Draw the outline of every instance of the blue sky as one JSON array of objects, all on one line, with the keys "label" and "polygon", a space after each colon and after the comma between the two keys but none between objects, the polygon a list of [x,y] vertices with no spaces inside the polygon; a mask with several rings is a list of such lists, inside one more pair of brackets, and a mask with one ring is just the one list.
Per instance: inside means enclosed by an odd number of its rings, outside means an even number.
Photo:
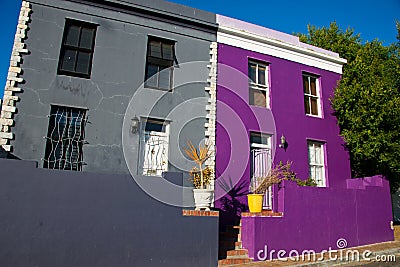
[{"label": "blue sky", "polygon": [[[376,38],[382,41],[387,45],[396,41],[396,34],[395,21],[400,19],[400,0],[363,1],[359,0],[349,0],[323,1],[311,0],[297,1],[286,0],[274,1],[260,0],[244,1],[210,0],[171,0],[174,2],[247,21],[256,24],[287,33],[302,32],[306,33],[308,24],[319,26],[328,26],[330,22],[336,21],[340,27],[344,29],[348,27],[354,28],[356,33],[360,33],[363,40],[372,40]],[[2,96],[8,70],[9,62],[20,6],[20,0],[0,0],[0,98]]]}]

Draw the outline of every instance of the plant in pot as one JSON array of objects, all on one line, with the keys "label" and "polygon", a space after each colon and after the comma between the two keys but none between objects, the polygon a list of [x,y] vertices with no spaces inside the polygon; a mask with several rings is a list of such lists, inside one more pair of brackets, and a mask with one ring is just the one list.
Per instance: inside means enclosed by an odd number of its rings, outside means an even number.
[{"label": "plant in pot", "polygon": [[291,169],[291,162],[287,162],[286,164],[282,164],[282,162],[279,164],[271,168],[265,176],[258,176],[253,177],[252,181],[251,181],[249,190],[251,193],[247,195],[248,197],[248,203],[250,212],[261,212],[262,210],[263,198],[268,188],[275,184],[279,184],[284,180],[292,179],[291,178],[296,176],[294,172]]},{"label": "plant in pot", "polygon": [[193,192],[194,192],[195,208],[197,210],[201,210],[203,209],[209,211],[212,201],[214,197],[214,190],[210,189],[209,186],[212,179],[213,172],[211,168],[207,167],[203,168],[204,163],[210,156],[210,151],[211,145],[207,144],[199,145],[199,150],[194,146],[192,142],[188,142],[187,146],[184,150],[188,157],[195,162],[198,166],[193,167],[189,173],[191,175],[194,187]]}]

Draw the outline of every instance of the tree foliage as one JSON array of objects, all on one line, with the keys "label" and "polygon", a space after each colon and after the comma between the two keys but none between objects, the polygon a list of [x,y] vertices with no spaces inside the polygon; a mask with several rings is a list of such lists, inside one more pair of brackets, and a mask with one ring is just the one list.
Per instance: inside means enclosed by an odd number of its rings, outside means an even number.
[{"label": "tree foliage", "polygon": [[355,34],[353,29],[348,28],[343,32],[334,21],[329,27],[316,28],[315,26],[308,26],[308,34],[298,34],[301,41],[336,52],[348,61],[343,70],[343,76],[331,101],[341,130],[341,134],[346,142],[350,154],[353,176],[359,177],[383,174],[391,181],[392,191],[400,186],[400,58],[399,54],[400,48],[400,22],[396,23],[398,34],[398,42],[389,46],[385,46],[378,40],[363,43],[359,34]]}]

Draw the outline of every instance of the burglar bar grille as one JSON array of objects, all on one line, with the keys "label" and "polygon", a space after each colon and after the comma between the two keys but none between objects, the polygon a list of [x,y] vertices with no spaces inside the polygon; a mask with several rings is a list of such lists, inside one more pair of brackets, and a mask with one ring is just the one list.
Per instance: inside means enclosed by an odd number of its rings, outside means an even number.
[{"label": "burglar bar grille", "polygon": [[[257,186],[260,178],[268,176],[271,169],[272,163],[271,153],[270,149],[251,149],[251,183],[253,183],[253,186]],[[272,202],[273,196],[272,187],[269,187],[266,192],[264,199],[263,208],[268,209],[272,209]]]},{"label": "burglar bar grille", "polygon": [[82,169],[82,160],[83,158],[82,147],[84,140],[84,130],[86,122],[86,111],[82,109],[58,106],[52,106],[49,118],[49,124],[44,162],[44,168],[55,169],[81,171]]}]

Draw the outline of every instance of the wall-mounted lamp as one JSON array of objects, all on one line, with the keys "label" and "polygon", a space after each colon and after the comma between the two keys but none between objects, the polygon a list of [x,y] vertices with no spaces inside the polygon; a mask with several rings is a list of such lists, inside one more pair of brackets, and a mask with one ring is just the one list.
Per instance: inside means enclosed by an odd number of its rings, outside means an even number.
[{"label": "wall-mounted lamp", "polygon": [[286,152],[286,150],[288,146],[288,144],[284,135],[282,133],[281,139],[280,137],[280,142],[279,147],[284,149]]},{"label": "wall-mounted lamp", "polygon": [[134,134],[136,134],[138,131],[140,125],[140,121],[138,117],[137,118],[136,114],[134,118],[132,118],[131,128],[131,132]]}]

